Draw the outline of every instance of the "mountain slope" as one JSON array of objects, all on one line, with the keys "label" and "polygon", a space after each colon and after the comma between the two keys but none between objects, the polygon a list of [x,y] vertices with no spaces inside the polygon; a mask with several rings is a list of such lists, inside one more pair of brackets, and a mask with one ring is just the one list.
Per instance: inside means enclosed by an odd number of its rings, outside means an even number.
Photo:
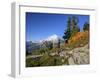
[{"label": "mountain slope", "polygon": [[83,32],[79,32],[77,33],[69,39],[68,43],[69,47],[75,48],[76,47],[80,47],[85,45],[89,43],[89,32],[87,31]]}]

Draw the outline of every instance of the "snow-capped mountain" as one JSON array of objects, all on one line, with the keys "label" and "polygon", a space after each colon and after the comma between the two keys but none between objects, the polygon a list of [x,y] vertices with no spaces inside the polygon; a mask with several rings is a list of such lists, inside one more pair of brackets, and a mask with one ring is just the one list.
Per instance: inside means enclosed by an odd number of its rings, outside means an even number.
[{"label": "snow-capped mountain", "polygon": [[26,42],[26,50],[30,53],[35,50],[46,47],[49,47],[51,43],[53,43],[53,47],[57,46],[60,40],[60,44],[61,42],[62,44],[63,40],[55,34],[50,36],[46,39],[45,39],[38,41],[32,41]]},{"label": "snow-capped mountain", "polygon": [[58,41],[60,38],[55,34],[51,36],[50,36],[46,39],[44,40],[49,41],[58,42]]}]

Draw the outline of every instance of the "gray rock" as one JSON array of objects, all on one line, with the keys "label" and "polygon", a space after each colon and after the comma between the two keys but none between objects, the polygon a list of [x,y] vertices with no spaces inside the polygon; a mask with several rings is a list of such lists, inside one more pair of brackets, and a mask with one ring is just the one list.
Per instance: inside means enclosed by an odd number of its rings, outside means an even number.
[{"label": "gray rock", "polygon": [[[66,57],[64,58],[68,58],[69,65],[78,64],[89,64],[90,59],[89,55],[90,57],[89,53],[89,49],[88,44],[83,47],[74,48],[73,50],[69,51],[63,51],[61,54],[61,56],[65,56]],[[67,55],[65,55],[65,54],[66,54]]]},{"label": "gray rock", "polygon": [[69,61],[69,65],[75,65],[74,61],[72,57],[71,57],[67,60]]}]

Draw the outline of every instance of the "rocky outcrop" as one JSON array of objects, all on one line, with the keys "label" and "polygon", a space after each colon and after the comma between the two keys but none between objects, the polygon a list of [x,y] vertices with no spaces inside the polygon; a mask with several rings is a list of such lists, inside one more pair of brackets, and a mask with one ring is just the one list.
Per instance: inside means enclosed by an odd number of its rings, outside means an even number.
[{"label": "rocky outcrop", "polygon": [[65,57],[68,61],[69,66],[70,65],[73,65],[78,64],[76,65],[85,64],[89,64],[90,62],[89,48],[89,45],[88,44],[83,47],[79,47],[71,50],[65,50],[59,53],[61,57],[62,56]]},{"label": "rocky outcrop", "polygon": [[[47,54],[38,55],[26,56],[28,57],[25,59],[29,60],[27,59],[31,59],[34,61],[40,60],[38,62],[39,66],[41,61],[43,58],[43,64],[46,65],[48,64],[49,65],[48,63],[50,63],[50,65],[60,65],[58,64],[63,65],[76,65],[89,64],[90,62],[89,46],[88,44],[86,45],[85,46],[72,49],[68,48],[58,51],[53,52],[48,54],[46,53]],[[38,59],[42,58],[41,59],[41,60]]]}]

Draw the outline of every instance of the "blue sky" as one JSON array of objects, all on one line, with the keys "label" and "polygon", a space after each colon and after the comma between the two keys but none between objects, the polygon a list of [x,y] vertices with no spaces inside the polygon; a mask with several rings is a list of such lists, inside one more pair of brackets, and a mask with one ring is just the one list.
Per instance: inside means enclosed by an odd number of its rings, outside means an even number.
[{"label": "blue sky", "polygon": [[62,37],[64,35],[64,31],[66,28],[67,24],[67,20],[70,15],[70,17],[74,16],[77,16],[79,20],[78,26],[79,26],[81,31],[82,31],[84,23],[87,22],[89,22],[89,15],[76,15],[72,14],[74,15],[70,14],[58,14],[44,13],[38,13],[26,12],[26,41],[35,41],[42,40],[48,38],[48,37],[53,35],[55,34],[59,36],[60,37]]}]

